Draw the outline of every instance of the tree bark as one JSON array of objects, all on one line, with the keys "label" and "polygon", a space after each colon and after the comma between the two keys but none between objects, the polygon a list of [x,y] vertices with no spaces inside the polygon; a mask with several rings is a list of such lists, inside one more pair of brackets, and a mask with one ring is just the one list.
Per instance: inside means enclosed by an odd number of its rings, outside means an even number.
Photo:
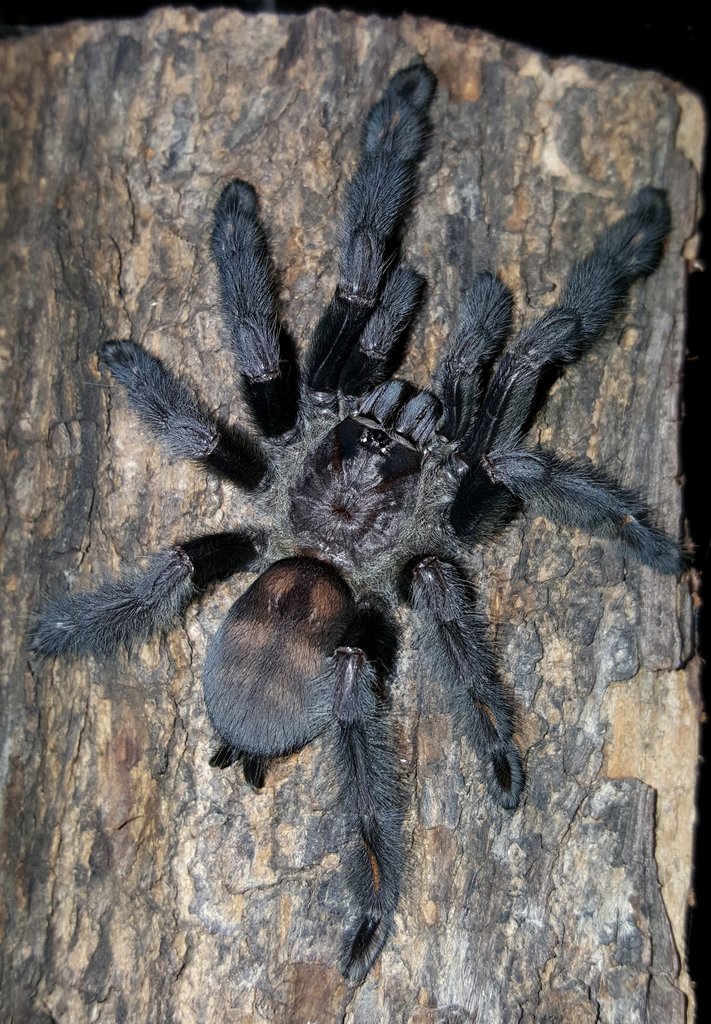
[{"label": "tree bark", "polygon": [[349,986],[335,966],[349,905],[338,881],[342,832],[318,742],[276,766],[260,796],[246,788],[238,773],[208,767],[213,744],[199,683],[206,646],[245,580],[240,578],[203,596],[173,631],[113,660],[34,664],[24,636],[47,591],[78,588],[183,538],[249,521],[249,505],[228,487],[168,458],[145,436],[97,366],[98,346],[109,337],[133,337],[195,383],[220,415],[244,419],[231,357],[220,341],[215,278],[207,250],[212,207],[224,183],[236,175],[256,184],[279,278],[281,309],[295,338],[306,340],[335,284],[335,226],[343,183],[354,167],[362,117],[394,71],[422,54],[439,77],[433,133],[404,242],[408,258],[430,281],[402,373],[422,387],[475,271],[494,269],[516,293],[519,316],[529,320],[553,302],[572,262],[643,184],[669,189],[674,227],[662,267],[632,295],[614,328],[595,350],[557,379],[535,428],[562,455],[584,454],[645,496],[670,534],[682,530],[678,447],[686,264],[694,255],[703,117],[698,99],[660,76],[578,60],[555,61],[482,34],[410,18],[388,21],[317,10],[305,17],[249,17],[227,10],[162,9],[141,20],[68,24],[0,43],[4,320],[1,336],[4,608],[0,635],[3,673],[1,997],[4,1021],[288,1022],[683,1022],[690,1011],[682,953],[690,874],[700,704],[693,641],[693,584],[625,562],[618,547],[531,517],[517,521],[469,563],[497,642],[503,678],[516,697],[527,777],[524,799],[514,813],[494,808],[486,798],[473,752],[458,738],[416,656],[404,654],[393,690],[394,727],[412,786],[408,880],[388,946],[362,986]]}]

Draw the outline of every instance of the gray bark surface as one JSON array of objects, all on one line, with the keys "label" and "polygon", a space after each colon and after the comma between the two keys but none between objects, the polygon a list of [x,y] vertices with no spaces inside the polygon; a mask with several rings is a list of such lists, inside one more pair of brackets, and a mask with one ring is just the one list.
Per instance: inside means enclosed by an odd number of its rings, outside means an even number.
[{"label": "gray bark surface", "polygon": [[161,9],[141,20],[70,24],[0,42],[0,212],[2,217],[1,440],[3,542],[0,980],[2,1019],[9,1022],[407,1022],[413,1024],[580,1022],[679,1024],[687,1019],[688,980],[683,968],[684,912],[689,897],[699,706],[691,585],[627,562],[615,546],[536,518],[520,519],[470,562],[519,714],[528,785],[515,813],[493,807],[484,794],[474,753],[457,738],[410,643],[393,690],[393,723],[412,786],[408,880],[388,946],[361,987],[348,986],[335,965],[349,908],[338,878],[343,835],[318,742],[276,766],[260,796],[236,772],[209,768],[213,739],[199,684],[206,646],[245,580],[239,578],[201,597],[173,631],[111,661],[32,663],[25,634],[46,593],[81,588],[180,539],[249,522],[249,504],[225,485],[169,458],[140,432],[125,402],[98,369],[98,348],[108,338],[134,337],[190,380],[221,415],[244,419],[231,357],[222,344],[208,243],[212,208],[223,184],[236,175],[256,184],[280,282],[280,309],[302,344],[333,289],[339,194],[355,163],[361,118],[393,72],[421,54],[439,77],[432,138],[404,244],[409,260],[429,278],[428,296],[401,373],[423,387],[466,284],[478,270],[495,269],[515,292],[520,323],[552,305],[572,262],[643,184],[669,189],[674,229],[661,269],[634,291],[617,324],[587,357],[559,377],[535,425],[541,439],[566,456],[585,454],[649,500],[669,533],[682,530],[678,444],[686,266],[693,255],[704,118],[696,97],[658,75],[576,60],[555,61],[476,32],[408,18],[395,22],[316,10],[304,18]]}]

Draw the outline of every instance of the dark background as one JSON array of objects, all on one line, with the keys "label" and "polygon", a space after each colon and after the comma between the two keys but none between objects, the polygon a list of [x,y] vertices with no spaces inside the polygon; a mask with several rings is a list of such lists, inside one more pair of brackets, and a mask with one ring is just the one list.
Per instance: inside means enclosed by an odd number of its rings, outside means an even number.
[{"label": "dark background", "polygon": [[[708,82],[704,36],[699,17],[695,18],[683,2],[660,17],[631,11],[621,16],[622,6],[605,11],[601,5],[557,5],[542,7],[535,3],[517,12],[504,2],[497,11],[482,3],[474,15],[465,14],[459,5],[431,0],[419,3],[329,5],[333,7],[396,17],[405,11],[452,23],[474,27],[523,44],[554,57],[574,55],[659,71],[699,93],[708,109]],[[702,489],[708,458],[708,434],[709,354],[701,339],[708,309],[706,275],[700,271],[689,276],[689,322],[683,416],[682,461],[686,485],[685,496],[688,531],[694,545],[693,564],[700,570],[706,569],[711,538],[711,519]],[[691,907],[688,920],[688,961],[698,991],[697,1021],[711,1020],[711,985],[704,939],[711,917],[711,886],[702,868],[711,861],[708,820],[711,779],[707,764],[702,764],[698,800],[700,814],[695,861],[695,906]],[[78,0],[47,8],[38,3],[0,0],[0,35],[29,31],[35,26],[80,18],[141,16],[155,4],[110,2],[100,7]],[[230,5],[251,12],[302,13],[317,5],[305,3],[249,2]],[[701,614],[700,652],[705,663],[708,646],[708,614]],[[708,761],[711,743],[707,726],[703,738],[703,762]],[[704,174],[703,193],[709,195],[708,169]],[[708,245],[702,247],[702,261],[707,263]],[[220,6],[196,3],[194,7]]]}]

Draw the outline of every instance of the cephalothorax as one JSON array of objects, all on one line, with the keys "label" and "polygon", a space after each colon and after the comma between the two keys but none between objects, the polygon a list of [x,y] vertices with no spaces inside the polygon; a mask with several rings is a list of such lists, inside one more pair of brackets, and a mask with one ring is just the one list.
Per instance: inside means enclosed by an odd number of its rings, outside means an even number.
[{"label": "cephalothorax", "polygon": [[644,503],[583,461],[567,461],[526,439],[533,406],[551,366],[575,360],[601,335],[635,280],[656,268],[670,224],[665,194],[646,187],[632,200],[628,214],[602,234],[590,255],[574,266],[558,303],[502,350],[511,326],[512,295],[488,272],[474,278],[426,392],[391,376],[424,282],[398,255],[397,234],[415,189],[436,79],[420,62],[396,74],[364,123],[359,166],[346,188],[340,235],[339,284],[307,347],[301,376],[279,333],[269,259],[252,186],[238,180],[225,187],[216,208],[211,247],[219,275],[224,320],[257,434],[223,425],[161,362],[132,341],[108,342],[102,359],[125,389],[130,405],[173,455],[198,461],[254,494],[274,516],[272,531],[243,530],[191,539],[154,556],[144,571],[132,570],[87,592],[62,596],[43,609],[32,646],[45,657],[88,652],[103,655],[169,624],[194,594],[236,572],[255,569],[262,574],[234,603],[207,652],[204,685],[207,709],[221,743],[211,762],[222,768],[241,761],[248,782],[261,788],[270,762],[326,734],[342,787],[341,812],[354,822],[349,871],[356,914],[341,958],[344,974],[357,980],[367,972],[385,942],[399,897],[405,854],[403,824],[407,795],[385,713],[384,685],[395,664],[399,637],[393,611],[401,600],[415,611],[415,627],[460,725],[479,757],[491,798],[506,807],[516,806],[524,783],[511,702],[500,686],[485,621],[476,609],[474,590],[458,565],[469,546],[485,540],[522,508],[621,542],[629,555],[668,573],[679,570],[677,543],[653,525]]}]

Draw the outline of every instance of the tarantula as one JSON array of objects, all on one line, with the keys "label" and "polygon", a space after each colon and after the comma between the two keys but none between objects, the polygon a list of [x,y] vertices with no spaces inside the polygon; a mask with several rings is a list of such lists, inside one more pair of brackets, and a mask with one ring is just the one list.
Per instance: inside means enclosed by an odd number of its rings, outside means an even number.
[{"label": "tarantula", "polygon": [[362,979],[384,945],[398,901],[405,859],[403,825],[407,798],[385,712],[385,683],[395,664],[399,636],[394,614],[399,599],[409,605],[460,728],[477,752],[491,798],[508,809],[517,806],[524,780],[511,700],[500,685],[487,627],[459,563],[469,546],[487,539],[522,508],[622,543],[628,555],[670,574],[680,569],[677,543],[654,526],[642,501],[581,460],[569,461],[525,439],[535,403],[555,367],[581,357],[612,319],[633,282],[656,268],[671,221],[664,192],[646,187],[633,198],[628,214],[603,233],[589,256],[574,265],[558,303],[502,350],[512,321],[512,295],[492,273],[478,274],[468,292],[426,391],[391,376],[422,289],[423,279],[399,257],[398,233],[417,186],[417,166],[424,149],[436,79],[428,66],[418,62],[397,73],[364,121],[359,167],[346,187],[340,229],[339,282],[306,350],[301,378],[277,320],[273,276],[253,187],[240,179],[227,184],[217,203],[211,240],[227,334],[240,368],[242,390],[260,437],[217,421],[190,389],[151,354],[130,340],[105,343],[102,360],[123,387],[134,412],[174,456],[195,460],[255,494],[276,519],[273,533],[245,529],[191,539],[154,556],[144,571],[132,569],[90,591],[59,597],[43,609],[31,643],[40,655],[107,654],[170,624],[194,594],[245,569],[261,573],[232,606],[207,652],[203,683],[207,710],[221,743],[210,763],[223,768],[240,761],[247,781],[259,790],[271,762],[326,734],[342,786],[341,811],[352,816],[355,835],[347,864],[358,915],[344,945],[341,968],[349,979]]}]

